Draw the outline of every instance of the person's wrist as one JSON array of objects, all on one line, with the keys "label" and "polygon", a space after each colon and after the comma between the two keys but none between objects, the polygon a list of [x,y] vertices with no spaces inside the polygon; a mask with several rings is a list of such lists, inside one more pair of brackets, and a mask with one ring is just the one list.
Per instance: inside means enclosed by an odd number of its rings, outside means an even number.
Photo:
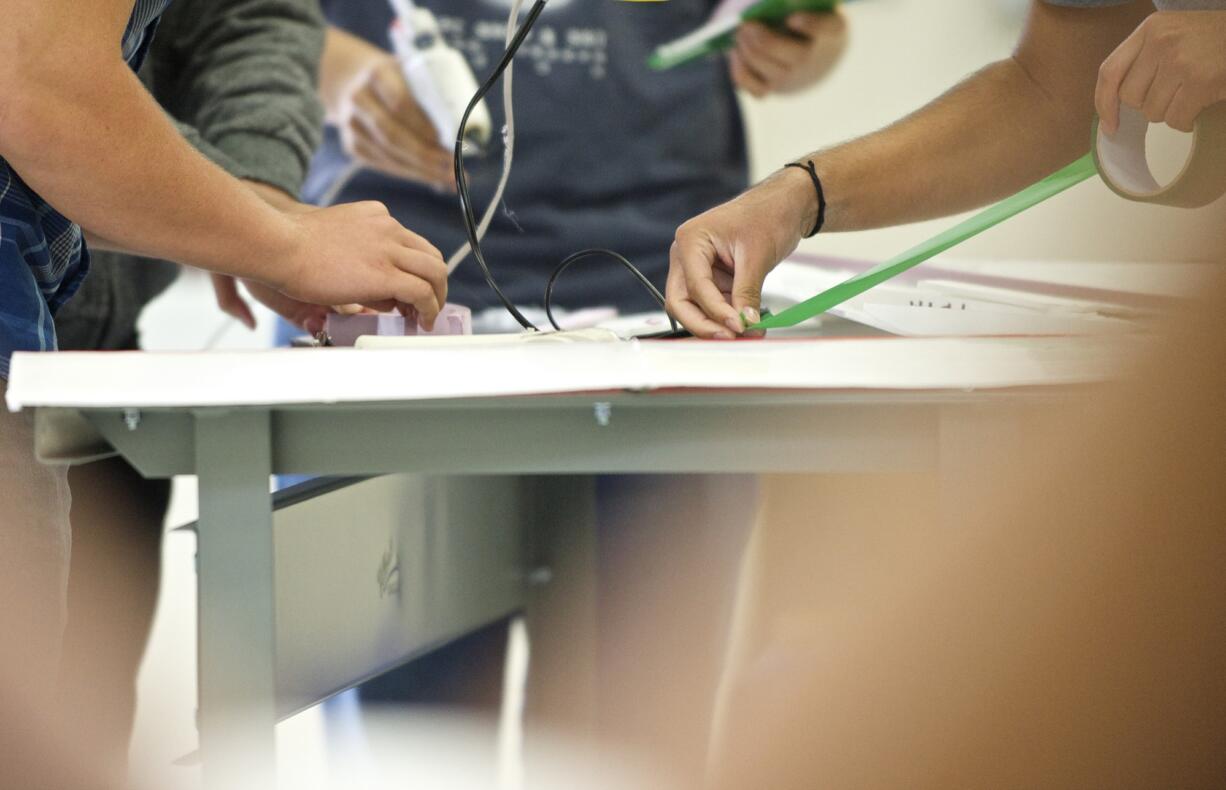
[{"label": "person's wrist", "polygon": [[785,167],[776,176],[784,202],[788,225],[798,241],[810,236],[817,222],[820,210],[819,200],[810,175],[801,168]]},{"label": "person's wrist", "polygon": [[240,277],[258,282],[282,292],[299,278],[298,268],[302,265],[302,257],[300,253],[301,233],[296,221],[298,215],[267,206],[269,219],[264,230],[266,235],[263,251],[253,267],[249,267],[247,272],[239,273]]},{"label": "person's wrist", "polygon": [[278,187],[263,182],[247,179],[243,182],[266,203],[277,210],[288,214],[301,213],[308,213],[318,209],[317,207],[303,203],[287,192]]}]

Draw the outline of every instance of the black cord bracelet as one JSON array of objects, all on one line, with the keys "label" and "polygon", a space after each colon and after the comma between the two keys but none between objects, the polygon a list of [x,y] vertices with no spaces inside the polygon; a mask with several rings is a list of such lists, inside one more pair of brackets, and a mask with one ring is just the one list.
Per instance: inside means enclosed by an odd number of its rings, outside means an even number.
[{"label": "black cord bracelet", "polygon": [[818,204],[818,210],[815,223],[810,233],[804,238],[811,238],[819,233],[824,225],[826,210],[826,200],[822,183],[816,171],[816,167],[810,159],[804,163],[797,162],[789,163],[785,166],[801,169],[808,173],[813,183],[816,193]]}]

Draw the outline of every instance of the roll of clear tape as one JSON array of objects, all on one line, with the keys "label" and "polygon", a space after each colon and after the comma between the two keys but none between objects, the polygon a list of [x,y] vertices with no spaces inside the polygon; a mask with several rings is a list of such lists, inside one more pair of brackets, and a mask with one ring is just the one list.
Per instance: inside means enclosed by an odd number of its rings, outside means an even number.
[{"label": "roll of clear tape", "polygon": [[1226,195],[1226,101],[1205,109],[1195,122],[1191,149],[1179,173],[1168,184],[1160,184],[1151,170],[1146,151],[1146,138],[1151,124],[1141,112],[1131,108],[1121,107],[1119,130],[1111,137],[1101,130],[1096,118],[1093,133],[1093,156],[1100,176],[1112,191],[1131,201],[1186,208],[1201,208]]}]

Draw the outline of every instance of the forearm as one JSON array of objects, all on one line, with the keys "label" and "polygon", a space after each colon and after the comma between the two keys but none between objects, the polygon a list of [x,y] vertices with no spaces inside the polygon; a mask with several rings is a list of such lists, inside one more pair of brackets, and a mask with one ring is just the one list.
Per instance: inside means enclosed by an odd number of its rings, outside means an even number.
[{"label": "forearm", "polygon": [[[259,181],[244,180],[244,185],[251,190],[262,200],[269,205],[285,213],[301,213],[315,210],[314,206],[303,203],[279,188]],[[141,254],[130,248],[99,235],[87,229],[83,229],[87,243],[92,249],[124,254],[141,259]]]},{"label": "forearm", "polygon": [[[1090,10],[1059,8],[1035,1],[1026,31],[1014,55],[981,70],[937,100],[891,126],[861,139],[812,155],[824,185],[828,204],[825,231],[845,231],[867,229],[933,218],[972,209],[1007,196],[1075,159],[1089,149],[1095,83],[1099,65],[1153,7],[1141,0],[1130,5]],[[785,177],[798,184],[808,178],[794,169]]]},{"label": "forearm", "polygon": [[98,251],[122,254],[136,257],[140,257],[137,253],[112,240],[103,237],[83,227],[82,232],[86,243],[91,250]]},{"label": "forearm", "polygon": [[368,69],[373,58],[388,57],[387,53],[364,40],[334,26],[329,26],[326,33],[320,76],[320,95],[324,105],[326,117],[329,123],[336,123],[348,93],[348,88],[358,76]]},{"label": "forearm", "polygon": [[101,58],[82,80],[80,65],[34,68],[25,71],[20,81],[10,82],[6,100],[11,109],[0,122],[0,152],[37,192],[92,234],[137,253],[255,279],[265,279],[264,262],[281,254],[289,241],[290,227],[281,215],[193,149],[184,140],[117,55],[112,60]]},{"label": "forearm", "polygon": [[[811,156],[824,185],[827,202],[825,231],[853,231],[894,225],[958,213],[1004,197],[1067,163],[1088,149],[1091,106],[1087,93],[1085,105],[1073,108],[1055,100],[1034,83],[1015,59],[1007,59],[985,68],[925,108],[883,130]],[[794,170],[787,176],[813,190],[802,173]]]},{"label": "forearm", "polygon": [[188,144],[210,161],[220,167],[233,177],[240,179],[246,179],[253,176],[253,168],[236,160],[210,142],[197,128],[189,124],[172,118],[172,123]]}]

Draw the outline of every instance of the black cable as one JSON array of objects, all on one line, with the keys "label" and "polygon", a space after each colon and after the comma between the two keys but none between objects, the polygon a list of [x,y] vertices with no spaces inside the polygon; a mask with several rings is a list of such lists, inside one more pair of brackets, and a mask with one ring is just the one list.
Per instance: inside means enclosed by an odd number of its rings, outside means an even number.
[{"label": "black cable", "polygon": [[[523,23],[516,32],[498,64],[470,102],[460,122],[455,149],[455,175],[465,228],[472,254],[480,267],[487,283],[505,308],[525,330],[540,331],[522,313],[499,287],[484,257],[479,236],[479,226],[470,193],[464,163],[464,153],[467,125],[474,110],[486,97],[508,68],[545,8],[546,0],[537,0]],[[668,312],[665,298],[646,276],[624,256],[607,249],[588,249],[569,256],[553,271],[546,286],[544,306],[547,318],[554,329],[562,331],[552,313],[552,296],[555,284],[561,275],[574,264],[585,259],[600,256],[609,257],[621,264],[646,288],[668,316],[673,335],[681,334],[677,321]]]},{"label": "black cable", "polygon": [[574,254],[565,259],[554,271],[547,282],[544,299],[544,307],[548,320],[555,330],[562,331],[554,317],[552,307],[553,290],[559,277],[572,265],[582,260],[595,257],[608,257],[620,264],[625,268],[646,288],[668,316],[673,333],[679,331],[679,327],[675,319],[668,313],[665,298],[646,276],[625,257],[609,249],[589,249]]},{"label": "black cable", "polygon": [[455,174],[462,212],[471,251],[482,271],[486,281],[508,311],[525,330],[538,330],[515,306],[506,296],[496,282],[484,258],[478,231],[478,224],[470,196],[464,162],[464,151],[467,126],[472,113],[493,88],[509,66],[545,7],[547,0],[537,0],[526,19],[513,38],[499,63],[486,81],[479,89],[470,102],[460,122],[455,149]]}]

